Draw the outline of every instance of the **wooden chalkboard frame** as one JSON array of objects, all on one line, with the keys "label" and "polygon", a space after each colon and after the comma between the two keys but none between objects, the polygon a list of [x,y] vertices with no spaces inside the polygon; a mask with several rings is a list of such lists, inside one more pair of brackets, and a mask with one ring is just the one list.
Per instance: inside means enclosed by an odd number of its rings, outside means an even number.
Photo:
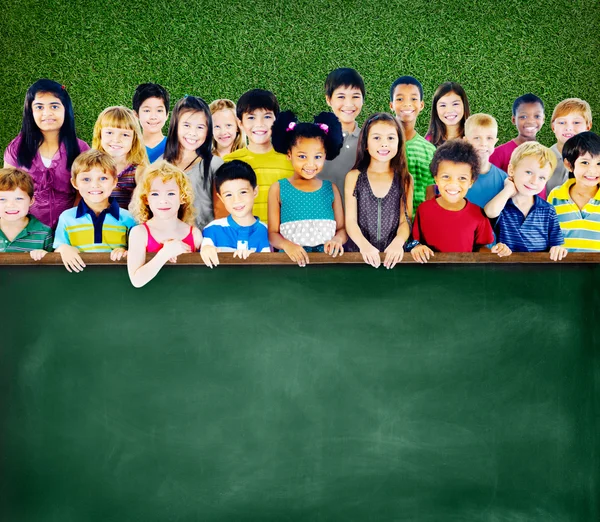
[{"label": "wooden chalkboard frame", "polygon": [[[429,260],[430,264],[578,264],[600,264],[600,253],[571,253],[561,261],[555,262],[550,260],[548,253],[514,253],[507,257],[500,258],[495,254],[485,253],[437,253]],[[232,253],[219,253],[220,265],[295,265],[285,253],[264,253],[252,254],[247,260],[241,260],[233,257]],[[56,253],[47,254],[41,261],[35,261],[26,253],[0,253],[0,265],[62,265],[61,256]],[[310,264],[360,264],[364,262],[360,253],[346,253],[340,257],[333,258],[327,254],[319,253],[309,253]],[[108,254],[89,254],[81,253],[82,258],[87,265],[125,265],[127,260],[111,261]],[[182,254],[175,265],[194,265],[205,266],[199,254]],[[400,264],[419,264],[406,252]],[[381,253],[382,262],[386,254]],[[149,253],[148,260],[154,255]]]}]

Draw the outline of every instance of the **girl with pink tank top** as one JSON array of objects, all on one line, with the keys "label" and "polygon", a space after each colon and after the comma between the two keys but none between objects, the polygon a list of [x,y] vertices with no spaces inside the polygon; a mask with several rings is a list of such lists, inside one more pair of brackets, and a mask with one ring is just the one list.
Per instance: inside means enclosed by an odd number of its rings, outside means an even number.
[{"label": "girl with pink tank top", "polygon": [[[179,255],[198,251],[202,240],[202,235],[199,229],[193,226],[194,220],[194,190],[188,177],[178,168],[164,160],[158,160],[144,171],[132,197],[130,209],[133,215],[140,224],[132,228],[129,236],[128,269],[131,282],[136,287],[141,287],[153,279],[168,261],[176,262]],[[156,254],[146,263],[147,252]]]}]

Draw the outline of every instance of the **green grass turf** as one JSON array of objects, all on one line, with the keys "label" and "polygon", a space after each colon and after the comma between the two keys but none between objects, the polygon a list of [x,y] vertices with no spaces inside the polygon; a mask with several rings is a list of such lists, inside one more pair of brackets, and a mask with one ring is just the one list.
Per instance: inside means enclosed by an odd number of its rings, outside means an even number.
[{"label": "green grass turf", "polygon": [[525,92],[537,93],[546,103],[547,122],[538,138],[548,146],[554,142],[549,123],[552,108],[563,98],[577,96],[587,100],[597,116],[600,109],[599,71],[600,3],[596,0],[412,0],[408,1],[302,0],[251,0],[230,2],[214,0],[158,0],[143,2],[117,0],[57,0],[53,1],[3,0],[1,12],[4,21],[0,43],[0,88],[2,93],[0,147],[4,148],[20,129],[23,99],[29,84],[43,76],[66,84],[74,103],[78,136],[90,143],[93,125],[100,111],[111,104],[129,105],[136,85],[149,80],[163,84],[170,92],[173,102],[187,93],[201,96],[209,102],[221,96],[236,100],[245,90],[259,86],[275,91],[283,109],[292,109],[305,119],[325,108],[323,81],[332,69],[343,66],[355,67],[366,80],[367,98],[359,123],[372,112],[388,110],[389,86],[398,75],[414,74],[424,84],[426,109],[420,116],[416,128],[423,134],[427,129],[432,95],[437,85],[446,80],[457,80],[466,88],[473,112],[486,111],[498,118],[500,144],[516,135],[510,121],[512,100]]}]

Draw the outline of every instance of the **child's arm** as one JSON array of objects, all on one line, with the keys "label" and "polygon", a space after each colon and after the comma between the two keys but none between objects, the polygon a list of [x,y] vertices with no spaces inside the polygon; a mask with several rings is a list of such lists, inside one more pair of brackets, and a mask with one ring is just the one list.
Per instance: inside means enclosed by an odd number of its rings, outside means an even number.
[{"label": "child's arm", "polygon": [[201,247],[200,251],[201,257],[206,266],[212,269],[214,267],[218,266],[219,264],[218,252],[214,242],[215,238],[213,232],[214,227],[208,225],[204,230],[204,235],[202,240]]},{"label": "child's arm", "polygon": [[560,227],[555,208],[551,206],[550,213],[551,211],[549,223],[548,240],[551,247],[549,251],[551,261],[558,261],[563,259],[568,255],[568,251],[564,246],[564,236]]},{"label": "child's arm", "polygon": [[484,206],[484,211],[488,218],[495,218],[499,216],[510,198],[517,194],[517,191],[511,177],[504,180],[504,188],[491,200]]},{"label": "child's arm", "polygon": [[343,245],[347,242],[348,238],[345,228],[343,206],[340,193],[338,187],[334,184],[331,185],[334,193],[334,198],[333,207],[336,224],[336,233],[334,237],[324,245],[324,252],[335,257],[339,254],[340,256],[344,253]]},{"label": "child's arm", "polygon": [[128,273],[131,281],[134,287],[139,288],[143,286],[154,278],[160,270],[171,258],[175,258],[179,255],[190,251],[189,246],[179,240],[172,240],[165,242],[163,248],[146,264],[146,251],[148,236],[146,229],[143,225],[138,225],[131,229],[129,237],[129,253],[127,259]]},{"label": "child's arm", "polygon": [[414,260],[422,264],[427,262],[430,258],[430,257],[434,256],[434,252],[427,246],[418,242],[421,240],[420,224],[419,226],[420,220],[421,206],[417,210],[415,218],[413,225],[413,238],[418,244],[412,248],[410,252]]},{"label": "child's arm", "polygon": [[389,269],[394,267],[399,262],[402,260],[404,253],[404,246],[410,235],[410,229],[409,224],[406,218],[409,208],[412,212],[412,201],[414,189],[413,179],[411,175],[409,188],[406,195],[406,210],[401,199],[400,204],[400,222],[396,236],[384,251],[386,255],[384,261],[384,266]]},{"label": "child's arm", "polygon": [[359,173],[359,170],[352,170],[346,176],[345,180],[346,228],[348,235],[358,247],[364,261],[368,264],[376,268],[381,264],[380,255],[379,251],[367,241],[361,231],[357,221],[357,201],[354,192]]},{"label": "child's arm", "polygon": [[280,226],[280,187],[278,181],[270,186],[268,197],[268,219],[269,241],[274,248],[283,249],[290,259],[302,267],[309,263],[308,253],[302,247],[284,238],[279,232]]},{"label": "child's arm", "polygon": [[51,231],[48,232],[44,240],[42,249],[38,249],[30,251],[30,256],[33,260],[38,261],[42,259],[46,254],[53,251],[52,247],[54,239]]}]

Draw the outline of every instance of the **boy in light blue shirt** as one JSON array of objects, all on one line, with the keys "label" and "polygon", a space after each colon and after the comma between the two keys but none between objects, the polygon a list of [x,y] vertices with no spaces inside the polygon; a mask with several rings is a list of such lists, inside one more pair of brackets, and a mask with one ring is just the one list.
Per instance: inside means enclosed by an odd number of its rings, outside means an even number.
[{"label": "boy in light blue shirt", "polygon": [[271,252],[268,236],[267,226],[257,217],[253,215],[254,200],[258,194],[257,178],[251,166],[241,160],[233,160],[222,165],[215,173],[215,187],[218,197],[223,203],[229,214],[226,218],[217,219],[208,224],[203,231],[203,239],[201,247],[201,256],[206,265],[212,268],[219,264],[218,252],[233,252],[233,256],[245,260],[252,252]]},{"label": "boy in light blue shirt", "polygon": [[82,198],[78,206],[66,210],[60,215],[56,229],[53,247],[56,252],[60,254],[64,265],[69,272],[80,272],[85,268],[85,264],[80,256],[80,252],[97,253],[110,253],[111,261],[119,260],[126,255],[129,230],[137,223],[127,210],[120,208],[116,199],[109,197],[117,184],[117,170],[115,161],[110,155],[92,148],[79,156],[73,161],[71,183],[79,192]]},{"label": "boy in light blue shirt", "polygon": [[507,174],[489,161],[498,140],[497,134],[498,128],[495,118],[487,114],[479,113],[470,116],[465,123],[465,140],[471,143],[476,150],[480,161],[480,171],[476,180],[468,192],[466,198],[472,203],[484,208],[487,203],[503,190]]}]

